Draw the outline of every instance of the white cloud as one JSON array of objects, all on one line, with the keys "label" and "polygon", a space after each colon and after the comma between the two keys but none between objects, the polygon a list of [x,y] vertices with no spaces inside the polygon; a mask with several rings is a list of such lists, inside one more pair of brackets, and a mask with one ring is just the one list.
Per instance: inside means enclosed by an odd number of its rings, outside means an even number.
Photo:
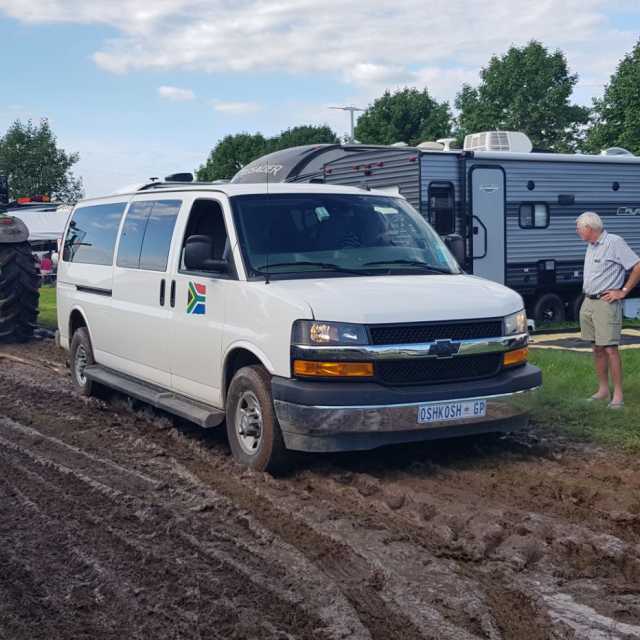
[{"label": "white cloud", "polygon": [[176,101],[189,101],[194,100],[195,96],[193,91],[189,89],[184,89],[171,86],[160,86],[157,91],[160,96],[169,100]]},{"label": "white cloud", "polygon": [[261,109],[260,105],[254,102],[246,102],[213,100],[211,103],[214,109],[218,112],[233,115],[241,115],[250,113],[254,113]]},{"label": "white cloud", "polygon": [[380,0],[375,3],[345,3],[341,0],[277,0],[243,0],[233,3],[223,0],[116,0],[101,3],[82,0],[0,0],[0,10],[19,20],[30,22],[67,22],[107,24],[115,31],[116,37],[101,44],[93,59],[101,68],[118,73],[144,69],[169,70],[178,68],[211,72],[286,71],[293,73],[331,72],[364,91],[428,80],[437,92],[450,97],[460,78],[476,78],[479,69],[491,55],[503,53],[511,44],[522,44],[534,37],[553,48],[558,47],[567,53],[571,66],[596,84],[607,80],[617,61],[635,42],[638,32],[615,29],[606,16],[611,7],[640,14],[640,8],[609,0],[506,0],[430,0]]}]

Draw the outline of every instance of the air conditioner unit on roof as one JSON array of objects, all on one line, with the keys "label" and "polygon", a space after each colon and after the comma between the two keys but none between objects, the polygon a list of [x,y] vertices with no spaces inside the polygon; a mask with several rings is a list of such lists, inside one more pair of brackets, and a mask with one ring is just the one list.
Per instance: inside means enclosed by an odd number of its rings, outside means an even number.
[{"label": "air conditioner unit on roof", "polygon": [[530,153],[533,147],[529,138],[523,132],[505,131],[489,131],[485,132],[475,133],[465,136],[463,149],[470,151],[491,151],[521,153]]}]

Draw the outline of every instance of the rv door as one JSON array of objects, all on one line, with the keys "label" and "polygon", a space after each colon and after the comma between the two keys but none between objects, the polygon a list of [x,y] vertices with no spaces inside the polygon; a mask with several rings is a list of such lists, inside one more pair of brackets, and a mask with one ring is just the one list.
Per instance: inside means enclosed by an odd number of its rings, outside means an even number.
[{"label": "rv door", "polygon": [[504,284],[505,280],[506,261],[505,244],[505,184],[504,171],[500,168],[472,167],[470,182],[472,209],[473,255],[473,274]]}]

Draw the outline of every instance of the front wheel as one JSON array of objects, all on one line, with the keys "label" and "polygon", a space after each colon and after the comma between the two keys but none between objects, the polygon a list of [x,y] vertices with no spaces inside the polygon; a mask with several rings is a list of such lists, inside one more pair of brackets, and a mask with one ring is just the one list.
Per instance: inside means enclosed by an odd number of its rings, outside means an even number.
[{"label": "front wheel", "polygon": [[241,463],[258,471],[274,472],[283,470],[287,465],[289,457],[275,413],[271,396],[271,385],[269,373],[261,366],[253,366],[243,367],[235,374],[230,385],[227,396],[226,421],[228,438],[233,456]]},{"label": "front wheel", "polygon": [[81,327],[74,332],[72,339],[70,349],[71,377],[75,387],[82,396],[90,396],[95,395],[94,383],[86,377],[85,372],[86,367],[95,364],[92,347],[88,331],[86,327]]}]

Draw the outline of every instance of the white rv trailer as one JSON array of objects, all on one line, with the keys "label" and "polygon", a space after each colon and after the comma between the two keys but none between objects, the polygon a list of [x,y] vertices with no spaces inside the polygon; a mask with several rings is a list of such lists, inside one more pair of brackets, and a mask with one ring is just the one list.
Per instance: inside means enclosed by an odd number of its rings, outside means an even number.
[{"label": "white rv trailer", "polygon": [[290,182],[311,181],[396,191],[403,196],[428,220],[441,236],[459,234],[465,240],[466,256],[464,267],[467,271],[509,286],[524,296],[530,316],[538,322],[575,317],[581,301],[582,270],[585,246],[575,233],[575,219],[587,209],[600,213],[608,230],[621,236],[640,254],[640,159],[621,149],[610,149],[600,155],[543,153],[531,151],[531,144],[524,134],[516,132],[487,132],[466,137],[465,149],[444,151],[448,145],[431,143],[412,147],[352,145],[316,145],[284,150],[259,159],[244,168],[234,177],[233,182]]}]

